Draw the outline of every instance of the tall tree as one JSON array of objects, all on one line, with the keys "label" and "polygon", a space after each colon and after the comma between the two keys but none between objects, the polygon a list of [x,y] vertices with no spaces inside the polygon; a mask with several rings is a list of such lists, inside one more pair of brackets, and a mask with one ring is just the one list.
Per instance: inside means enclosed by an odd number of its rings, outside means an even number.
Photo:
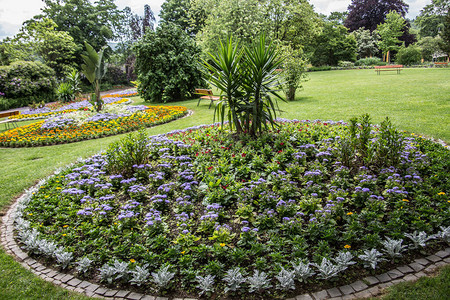
[{"label": "tall tree", "polygon": [[380,37],[378,44],[379,48],[382,50],[384,59],[385,61],[390,62],[390,55],[391,51],[395,51],[400,48],[399,44],[402,42],[398,39],[402,34],[402,28],[404,27],[405,21],[401,15],[394,11],[387,14],[385,22],[377,26],[377,32]]},{"label": "tall tree", "polygon": [[177,25],[187,33],[191,36],[195,36],[203,27],[207,16],[205,8],[202,1],[182,0],[166,0],[162,5],[160,14],[161,22],[169,22],[173,23]]},{"label": "tall tree", "polygon": [[449,10],[446,15],[444,23],[444,27],[441,34],[442,40],[440,44],[440,49],[445,52],[449,57],[450,55],[450,10]]},{"label": "tall tree", "polygon": [[387,15],[390,11],[395,11],[403,17],[406,15],[409,5],[402,0],[352,0],[352,2],[348,8],[348,16],[344,23],[344,24],[350,31],[354,31],[362,27],[363,28],[372,31],[376,30],[378,25],[384,22]]},{"label": "tall tree", "polygon": [[427,5],[422,9],[417,17],[414,22],[419,28],[419,33],[421,37],[429,36],[434,37],[438,35],[443,29],[445,24],[445,17],[448,12],[450,8],[450,0],[432,0],[432,3]]},{"label": "tall tree", "polygon": [[371,33],[370,30],[366,30],[362,28],[352,32],[356,40],[357,46],[357,51],[359,58],[365,58],[375,56],[378,51],[377,43],[378,37],[377,33],[375,32]]}]

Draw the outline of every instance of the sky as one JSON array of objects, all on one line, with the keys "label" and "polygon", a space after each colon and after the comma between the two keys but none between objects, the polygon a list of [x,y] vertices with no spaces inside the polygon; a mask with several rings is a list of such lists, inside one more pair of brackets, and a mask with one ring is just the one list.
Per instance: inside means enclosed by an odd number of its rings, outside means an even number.
[{"label": "sky", "polygon": [[[44,6],[43,0],[0,0],[0,40],[1,40],[7,37],[11,37],[17,34],[23,22],[40,13],[40,9]],[[160,8],[164,0],[116,0],[115,2],[119,9],[129,6],[133,12],[143,16],[143,6],[148,3],[157,17],[159,14]],[[315,8],[316,12],[328,15],[330,12],[337,11],[346,11],[348,6],[351,2],[351,0],[308,0]],[[409,11],[406,17],[412,19],[416,17],[424,6],[431,3],[431,0],[404,0],[405,3],[409,4]]]}]

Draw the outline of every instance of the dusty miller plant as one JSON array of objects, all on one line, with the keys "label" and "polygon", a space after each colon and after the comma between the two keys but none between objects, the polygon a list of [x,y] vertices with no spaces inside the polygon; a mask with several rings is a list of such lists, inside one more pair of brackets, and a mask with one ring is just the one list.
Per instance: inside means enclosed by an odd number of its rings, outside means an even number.
[{"label": "dusty miller plant", "polygon": [[249,285],[249,289],[250,293],[257,291],[257,292],[271,287],[269,280],[266,273],[264,272],[260,272],[256,269],[253,275],[246,278],[246,281]]},{"label": "dusty miller plant", "polygon": [[444,241],[448,244],[450,244],[450,226],[446,227],[441,226],[441,231],[434,235],[433,236],[434,238],[438,238]]},{"label": "dusty miller plant", "polygon": [[130,272],[132,276],[131,280],[130,281],[131,283],[136,285],[139,286],[142,284],[145,284],[148,279],[148,278],[150,275],[150,273],[147,268],[148,268],[148,264],[143,265],[145,266],[136,266],[136,268]]},{"label": "dusty miller plant", "polygon": [[398,240],[390,239],[388,236],[385,241],[382,242],[383,245],[385,249],[386,254],[393,259],[399,257],[403,256],[402,255],[401,253],[406,250],[407,246],[406,245],[402,245],[403,239]]},{"label": "dusty miller plant", "polygon": [[415,231],[411,234],[407,233],[404,236],[410,239],[413,243],[413,247],[412,245],[411,249],[416,249],[420,247],[425,247],[427,241],[433,238],[433,236],[429,236],[423,231],[419,232]]},{"label": "dusty miller plant", "polygon": [[175,273],[169,271],[169,265],[165,265],[167,266],[161,268],[158,272],[152,272],[151,274],[153,278],[153,281],[162,289],[168,286],[169,283],[172,278],[174,277]]},{"label": "dusty miller plant", "polygon": [[213,292],[214,282],[214,280],[215,276],[211,275],[202,276],[198,275],[196,277],[198,284],[196,287],[200,289],[200,291],[199,295],[207,294],[208,293]]},{"label": "dusty miller plant", "polygon": [[371,267],[373,269],[375,269],[377,264],[378,263],[383,261],[386,260],[380,257],[384,254],[380,253],[377,249],[371,249],[370,251],[365,249],[364,254],[358,256],[358,258],[362,260],[365,268]]},{"label": "dusty miller plant", "polygon": [[128,263],[126,262],[120,262],[120,261],[116,259],[113,264],[113,268],[115,269],[115,273],[117,274],[116,279],[122,279],[120,278],[126,279],[126,278],[128,275]]},{"label": "dusty miller plant", "polygon": [[81,274],[82,274],[86,273],[89,269],[91,265],[92,261],[88,257],[84,257],[77,261],[77,263],[76,270]]},{"label": "dusty miller plant", "polygon": [[231,291],[235,291],[241,287],[240,285],[245,282],[245,279],[241,273],[239,268],[235,268],[227,271],[223,279],[227,283],[227,287],[225,288],[225,292]]},{"label": "dusty miller plant", "polygon": [[100,276],[102,281],[106,281],[107,283],[111,284],[113,280],[113,278],[116,272],[116,269],[106,263],[99,269],[100,273]]},{"label": "dusty miller plant", "polygon": [[53,256],[58,247],[59,246],[55,243],[51,241],[44,240],[40,240],[39,245],[39,251],[45,255],[48,256]]},{"label": "dusty miller plant", "polygon": [[65,250],[61,247],[54,252],[54,254],[58,263],[61,265],[62,269],[64,269],[69,265],[73,258],[73,253],[64,251]]},{"label": "dusty miller plant", "polygon": [[310,277],[316,273],[310,268],[311,263],[304,263],[300,261],[296,262],[298,263],[292,263],[293,268],[296,276],[300,283],[301,282],[306,282],[306,279]]},{"label": "dusty miller plant", "polygon": [[332,262],[325,258],[323,258],[321,263],[320,265],[316,264],[312,264],[318,269],[319,273],[319,278],[324,279],[328,279],[333,277],[337,275],[340,271],[340,269],[338,265],[334,265]]},{"label": "dusty miller plant", "polygon": [[295,281],[294,283],[295,275],[295,271],[288,271],[283,268],[282,268],[280,272],[275,276],[279,283],[276,288],[282,290],[286,291],[290,289],[295,289]]},{"label": "dusty miller plant", "polygon": [[357,262],[352,261],[353,257],[353,256],[350,252],[346,251],[340,251],[337,256],[333,259],[334,261],[337,265],[339,269],[339,271],[343,271],[345,270],[351,265],[355,264]]}]

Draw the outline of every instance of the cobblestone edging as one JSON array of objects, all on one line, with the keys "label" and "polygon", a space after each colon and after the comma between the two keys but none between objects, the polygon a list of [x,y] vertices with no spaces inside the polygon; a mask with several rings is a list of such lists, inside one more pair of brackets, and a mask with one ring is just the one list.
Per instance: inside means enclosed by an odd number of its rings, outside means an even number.
[{"label": "cobblestone edging", "polygon": [[[50,282],[61,287],[92,297],[110,299],[151,300],[167,300],[170,298],[154,296],[123,290],[115,290],[96,284],[86,281],[80,280],[69,274],[62,273],[43,265],[30,257],[19,247],[14,238],[14,222],[18,199],[9,209],[3,217],[0,229],[0,241],[7,253],[15,257],[21,265],[46,281]],[[379,295],[382,291],[385,288],[398,283],[408,281],[413,281],[428,274],[433,273],[437,268],[450,264],[450,246],[444,250],[423,258],[416,259],[410,264],[398,267],[385,273],[379,275],[366,277],[351,284],[320,291],[313,293],[308,293],[287,299],[290,300],[348,299],[367,298]],[[195,298],[175,298],[172,300],[195,300]]]}]

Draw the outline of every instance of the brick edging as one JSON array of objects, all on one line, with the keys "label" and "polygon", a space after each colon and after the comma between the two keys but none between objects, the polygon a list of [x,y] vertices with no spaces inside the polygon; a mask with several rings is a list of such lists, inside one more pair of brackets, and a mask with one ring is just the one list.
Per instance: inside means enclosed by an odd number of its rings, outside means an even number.
[{"label": "brick edging", "polygon": [[[6,252],[14,257],[22,266],[30,271],[44,280],[64,288],[92,297],[110,299],[151,300],[167,300],[170,298],[149,295],[123,290],[115,290],[87,281],[83,281],[69,274],[63,273],[45,266],[28,256],[20,247],[16,242],[14,238],[14,221],[19,198],[11,206],[2,218],[2,222],[0,228],[0,241]],[[379,295],[383,289],[390,286],[401,282],[414,281],[421,277],[434,272],[438,268],[450,264],[450,246],[444,250],[439,251],[433,255],[417,259],[410,264],[401,266],[380,275],[370,276],[364,278],[347,285],[319,291],[314,293],[308,293],[296,296],[287,300],[352,299],[367,298]],[[197,298],[175,298],[172,300],[194,300]]]}]

